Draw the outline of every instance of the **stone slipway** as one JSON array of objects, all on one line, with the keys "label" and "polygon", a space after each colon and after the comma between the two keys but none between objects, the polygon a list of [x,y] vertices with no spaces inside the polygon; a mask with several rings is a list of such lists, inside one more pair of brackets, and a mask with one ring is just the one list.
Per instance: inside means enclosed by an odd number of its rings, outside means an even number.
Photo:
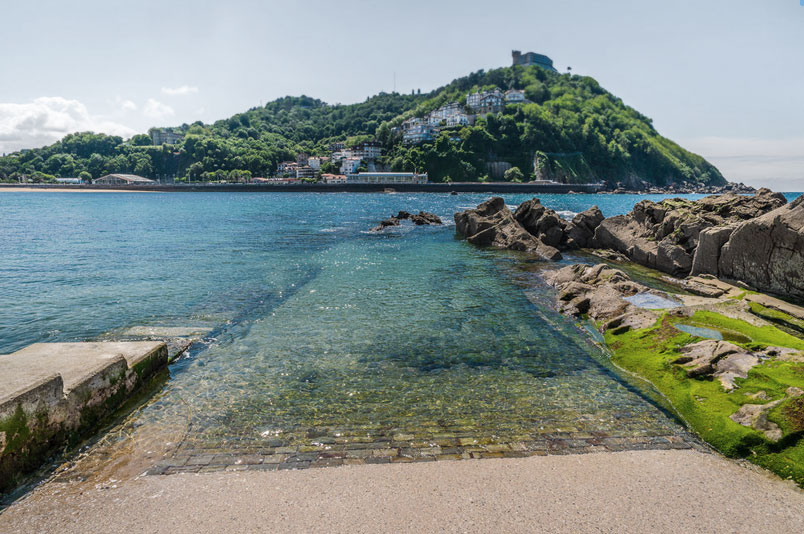
[{"label": "stone slipway", "polygon": [[14,486],[20,474],[39,467],[48,454],[90,430],[125,401],[138,388],[167,363],[168,354],[165,342],[137,342],[38,343],[8,355],[0,355],[0,491],[7,490]]}]

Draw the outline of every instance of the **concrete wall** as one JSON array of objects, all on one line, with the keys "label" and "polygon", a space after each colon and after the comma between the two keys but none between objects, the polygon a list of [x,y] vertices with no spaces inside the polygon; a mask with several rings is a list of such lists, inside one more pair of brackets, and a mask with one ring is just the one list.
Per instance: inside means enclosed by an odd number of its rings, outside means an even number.
[{"label": "concrete wall", "polygon": [[10,355],[0,355],[0,492],[9,490],[17,484],[21,475],[36,469],[55,451],[76,441],[93,430],[168,363],[168,351],[164,342],[133,342],[121,343],[109,342],[105,343],[69,343],[35,344]]}]

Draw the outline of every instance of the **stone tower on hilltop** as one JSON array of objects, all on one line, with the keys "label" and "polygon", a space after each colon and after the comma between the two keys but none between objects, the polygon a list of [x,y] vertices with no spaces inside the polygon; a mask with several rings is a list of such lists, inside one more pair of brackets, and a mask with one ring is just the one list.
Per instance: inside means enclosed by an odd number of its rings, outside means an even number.
[{"label": "stone tower on hilltop", "polygon": [[556,72],[556,70],[553,65],[553,61],[548,57],[544,55],[532,52],[528,52],[524,54],[517,50],[512,50],[512,65],[529,66],[536,65],[548,70]]}]

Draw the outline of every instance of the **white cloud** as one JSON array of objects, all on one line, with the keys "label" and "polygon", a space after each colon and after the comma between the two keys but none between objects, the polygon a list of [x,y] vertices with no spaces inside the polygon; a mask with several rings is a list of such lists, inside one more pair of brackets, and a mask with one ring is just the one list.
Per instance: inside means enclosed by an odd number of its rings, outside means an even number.
[{"label": "white cloud", "polygon": [[717,167],[728,181],[741,182],[757,187],[763,186],[779,191],[804,191],[804,138],[769,139],[749,138],[704,137],[688,139],[680,143],[684,147],[703,156]]},{"label": "white cloud", "polygon": [[143,111],[145,116],[152,119],[163,119],[174,115],[175,113],[173,108],[150,97],[146,102]]},{"label": "white cloud", "polygon": [[190,94],[194,94],[199,92],[199,88],[195,86],[184,85],[174,88],[163,87],[161,90],[163,94],[170,96],[185,96]]},{"label": "white cloud", "polygon": [[136,111],[137,107],[137,106],[133,101],[129,100],[122,100],[120,103],[120,108],[124,111]]},{"label": "white cloud", "polygon": [[81,131],[92,131],[128,137],[138,132],[130,127],[109,120],[101,116],[91,114],[85,105],[79,101],[58,97],[41,97],[29,102],[20,104],[14,103],[0,103],[0,153],[12,152],[24,148],[31,148],[49,144],[61,139],[65,134]]}]

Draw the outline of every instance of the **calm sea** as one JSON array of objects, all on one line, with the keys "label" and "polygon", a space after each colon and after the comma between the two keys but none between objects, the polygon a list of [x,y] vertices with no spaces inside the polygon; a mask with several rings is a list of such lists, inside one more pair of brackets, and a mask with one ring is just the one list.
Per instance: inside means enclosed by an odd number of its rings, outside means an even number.
[{"label": "calm sea", "polygon": [[[257,441],[267,436],[380,435],[403,432],[427,436],[450,430],[503,440],[551,429],[664,435],[676,430],[675,423],[608,367],[602,354],[571,321],[554,313],[547,304],[551,296],[532,272],[540,267],[515,254],[477,249],[455,238],[452,214],[489,198],[483,195],[392,194],[118,193],[2,193],[0,203],[0,354],[37,342],[92,340],[141,326],[213,328],[209,339],[171,367],[171,378],[160,395],[138,415],[138,427],[180,429],[185,448]],[[542,203],[568,216],[597,203],[606,216],[627,212],[644,195],[542,195]],[[377,235],[366,231],[398,210],[434,212],[448,223],[442,227],[404,227]],[[505,200],[512,206],[529,197],[512,195]]]}]

